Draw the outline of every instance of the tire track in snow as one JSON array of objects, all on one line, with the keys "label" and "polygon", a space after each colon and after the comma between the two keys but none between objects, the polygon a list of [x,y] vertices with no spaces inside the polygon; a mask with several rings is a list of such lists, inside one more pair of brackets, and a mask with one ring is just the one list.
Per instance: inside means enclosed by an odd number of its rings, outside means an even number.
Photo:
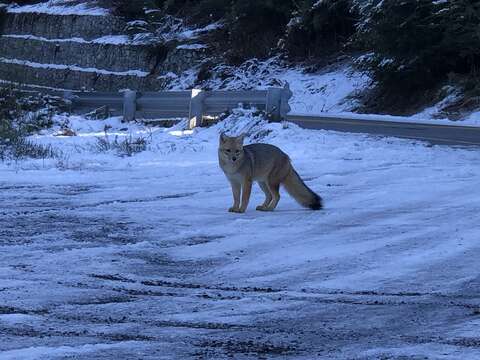
[{"label": "tire track in snow", "polygon": [[67,206],[63,208],[51,208],[38,210],[24,211],[0,212],[0,216],[24,216],[37,214],[42,213],[50,212],[69,211],[73,211],[86,208],[94,208],[104,206],[108,206],[118,204],[145,203],[150,202],[154,202],[162,200],[170,199],[174,199],[187,197],[194,196],[198,192],[192,192],[188,193],[183,193],[167,195],[161,195],[149,198],[137,199],[127,199],[111,200],[88,204],[79,205],[75,206]]}]

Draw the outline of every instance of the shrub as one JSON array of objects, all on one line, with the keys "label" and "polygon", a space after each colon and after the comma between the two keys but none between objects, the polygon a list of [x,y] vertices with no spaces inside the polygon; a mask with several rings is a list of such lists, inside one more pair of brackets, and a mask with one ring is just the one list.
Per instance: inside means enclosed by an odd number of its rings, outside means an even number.
[{"label": "shrub", "polygon": [[294,8],[294,2],[288,0],[280,2],[273,0],[244,0],[234,2],[230,11],[227,17],[226,32],[227,30],[227,59],[234,64],[238,64],[248,59],[257,57],[264,58],[271,55],[273,49],[277,47],[278,41],[283,34],[285,27],[288,23],[292,12]]},{"label": "shrub", "polygon": [[4,33],[3,32],[4,25],[6,18],[6,6],[2,6],[0,3],[0,34]]},{"label": "shrub", "polygon": [[294,59],[316,58],[334,53],[340,50],[350,39],[356,30],[356,24],[359,18],[359,13],[351,0],[304,0],[288,26],[283,46],[289,56]]},{"label": "shrub", "polygon": [[27,136],[32,134],[41,129],[52,126],[52,116],[54,111],[57,107],[53,104],[60,100],[39,96],[27,95],[12,88],[0,88],[0,102],[2,105],[0,108],[0,160],[15,159],[15,160],[27,157],[36,158],[41,158],[54,157],[56,154],[52,147],[36,144],[27,139]]},{"label": "shrub", "polygon": [[99,0],[98,3],[102,6],[111,9],[112,13],[117,16],[123,17],[127,20],[134,20],[143,18],[145,15],[145,11],[146,1],[140,0],[136,1],[128,0]]},{"label": "shrub", "polygon": [[123,139],[118,136],[114,137],[113,142],[105,132],[105,136],[97,138],[96,150],[100,152],[114,151],[120,156],[132,156],[137,153],[144,152],[147,148],[148,142],[147,138],[142,137],[134,138],[131,135]]},{"label": "shrub", "polygon": [[206,24],[218,21],[224,18],[227,14],[230,8],[231,4],[231,0],[203,0],[201,1],[195,2],[195,4],[191,10],[191,15],[189,21],[194,21],[200,24]]},{"label": "shrub", "polygon": [[254,57],[264,58],[268,56],[277,45],[285,30],[295,6],[295,0],[276,1],[272,0],[162,0],[154,2],[161,7],[164,13],[184,18],[187,23],[202,26],[222,20],[226,25],[221,29],[217,30],[212,36],[211,32],[207,41],[219,52],[226,55],[227,60],[231,63],[237,64]]},{"label": "shrub", "polygon": [[150,3],[150,7],[159,9],[163,11],[163,13],[175,16],[179,16],[185,18],[188,22],[198,24],[210,23],[219,20],[225,16],[231,5],[231,0],[157,0]]},{"label": "shrub", "polygon": [[0,129],[0,161],[15,160],[15,161],[27,158],[39,159],[54,158],[59,155],[57,151],[55,151],[51,145],[47,145],[37,144],[27,139],[20,133],[15,131],[6,133],[5,134],[4,129]]},{"label": "shrub", "polygon": [[[238,64],[252,58],[266,58],[278,49],[279,40],[285,37],[284,47],[293,58],[301,58],[319,56],[337,51],[346,43],[354,32],[358,14],[353,5],[353,0],[286,0],[282,1],[270,0],[163,0],[141,1],[113,0],[100,0],[117,14],[129,20],[136,19],[144,19],[150,24],[160,24],[165,15],[182,18],[187,24],[202,26],[222,20],[226,26],[211,34],[205,39],[217,53],[225,54],[228,61],[233,64]],[[293,15],[297,21],[291,22],[292,26],[287,27]],[[146,14],[145,9],[149,10]]]},{"label": "shrub", "polygon": [[116,15],[126,18],[127,20],[142,19],[146,17],[146,10],[159,10],[163,14],[178,16],[184,17],[187,21],[198,24],[216,21],[222,18],[226,13],[231,3],[231,0],[142,0],[138,1],[124,0],[99,0],[101,5],[110,9]]},{"label": "shrub", "polygon": [[430,0],[385,0],[373,8],[367,21],[362,27],[359,38],[371,52],[370,56],[361,58],[359,65],[370,73],[380,88],[394,96],[400,95],[415,96],[420,91],[431,89],[447,80],[449,73],[466,74],[477,74],[480,63],[480,54],[478,24],[480,17],[480,1],[460,0],[453,2],[434,2]]}]

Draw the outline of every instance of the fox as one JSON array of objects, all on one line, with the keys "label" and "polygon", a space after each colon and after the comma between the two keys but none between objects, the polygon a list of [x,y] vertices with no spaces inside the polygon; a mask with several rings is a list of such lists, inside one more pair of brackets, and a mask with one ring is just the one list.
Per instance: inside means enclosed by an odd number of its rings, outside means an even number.
[{"label": "fox", "polygon": [[256,211],[273,211],[277,206],[280,199],[279,189],[281,184],[286,190],[301,206],[314,210],[319,210],[323,208],[323,199],[307,186],[293,167],[289,156],[276,146],[264,143],[259,143],[244,145],[245,134],[235,137],[231,137],[222,132],[220,136],[218,151],[219,165],[231,185],[234,203],[227,211],[235,213],[245,213],[249,203],[253,182],[256,181],[265,195],[265,201],[260,205],[256,207]]}]

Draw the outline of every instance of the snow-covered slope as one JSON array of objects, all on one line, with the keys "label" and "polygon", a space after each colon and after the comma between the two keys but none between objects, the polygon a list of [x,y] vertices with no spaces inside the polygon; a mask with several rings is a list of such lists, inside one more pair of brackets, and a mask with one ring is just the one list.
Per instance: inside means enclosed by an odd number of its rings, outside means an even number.
[{"label": "snow-covered slope", "polygon": [[355,105],[354,96],[367,87],[371,81],[368,76],[355,71],[347,64],[337,67],[314,72],[307,72],[301,66],[291,67],[276,58],[272,58],[266,61],[250,60],[238,67],[219,66],[214,69],[211,79],[201,84],[209,88],[230,90],[239,89],[264,89],[270,86],[284,86],[287,82],[293,94],[290,104],[293,112],[318,114],[324,112],[337,112],[349,110]]}]

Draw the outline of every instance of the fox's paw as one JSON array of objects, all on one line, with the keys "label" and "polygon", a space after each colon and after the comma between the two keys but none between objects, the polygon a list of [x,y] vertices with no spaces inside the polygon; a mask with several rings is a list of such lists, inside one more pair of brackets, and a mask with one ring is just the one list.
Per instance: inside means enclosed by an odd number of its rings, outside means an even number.
[{"label": "fox's paw", "polygon": [[260,205],[256,207],[256,210],[259,211],[271,211],[274,209],[271,209],[265,206],[261,205]]},{"label": "fox's paw", "polygon": [[237,213],[242,213],[245,212],[240,209],[241,208],[234,207],[230,207],[228,211],[230,212]]}]

